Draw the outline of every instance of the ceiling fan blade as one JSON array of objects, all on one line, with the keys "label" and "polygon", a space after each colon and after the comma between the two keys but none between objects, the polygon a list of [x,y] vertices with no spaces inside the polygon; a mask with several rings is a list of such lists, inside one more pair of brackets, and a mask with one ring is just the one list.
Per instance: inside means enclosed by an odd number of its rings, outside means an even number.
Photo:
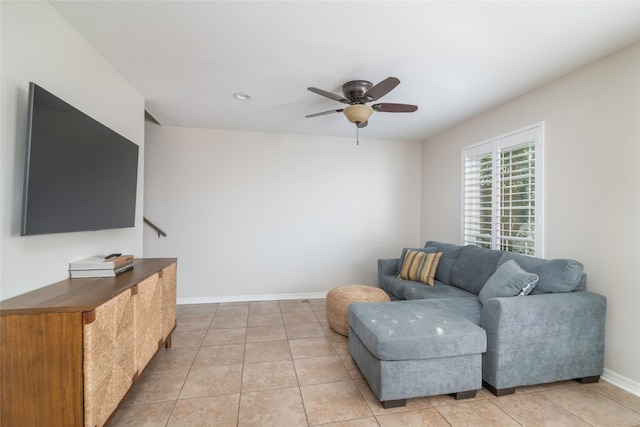
[{"label": "ceiling fan blade", "polygon": [[315,117],[325,115],[334,113],[338,113],[343,112],[343,109],[338,109],[336,110],[330,110],[322,112],[316,113],[310,115],[304,116],[307,118]]},{"label": "ceiling fan blade", "polygon": [[363,97],[369,101],[373,101],[379,99],[385,95],[393,89],[400,83],[399,79],[392,77],[388,77],[388,78],[380,82],[371,88],[365,93]]},{"label": "ceiling fan blade", "polygon": [[306,88],[310,91],[322,96],[329,98],[342,103],[349,104],[349,101],[343,97],[327,91],[313,87]]},{"label": "ceiling fan blade", "polygon": [[356,123],[357,128],[363,128],[367,126],[368,125],[368,121],[361,123]]},{"label": "ceiling fan blade", "polygon": [[415,105],[404,104],[390,103],[380,103],[371,106],[375,111],[384,112],[414,112],[419,108]]}]

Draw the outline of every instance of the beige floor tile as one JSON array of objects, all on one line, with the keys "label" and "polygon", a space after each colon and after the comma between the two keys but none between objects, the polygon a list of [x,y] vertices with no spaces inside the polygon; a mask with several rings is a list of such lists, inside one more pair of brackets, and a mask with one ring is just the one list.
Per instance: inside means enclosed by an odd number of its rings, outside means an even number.
[{"label": "beige floor tile", "polygon": [[360,418],[370,417],[372,414],[367,404],[353,381],[345,381],[331,383],[302,386],[300,388],[308,419],[310,425],[342,421]]},{"label": "beige floor tile", "polygon": [[334,423],[322,424],[322,427],[379,427],[379,424],[374,417],[370,417],[366,418],[360,418],[351,420],[341,421]]},{"label": "beige floor tile", "polygon": [[585,388],[591,389],[604,396],[628,408],[640,413],[640,397],[633,394],[604,381],[598,382],[600,383],[584,385]]},{"label": "beige floor tile", "polygon": [[297,386],[298,384],[293,362],[289,360],[266,362],[250,364],[245,364],[242,376],[242,392],[269,390]]},{"label": "beige floor tile", "polygon": [[540,393],[530,393],[528,394],[516,394],[505,396],[492,400],[492,403],[500,408],[524,427],[552,426],[559,427],[588,427],[589,425],[579,418],[570,412],[547,399]]},{"label": "beige floor tile", "polygon": [[312,309],[314,311],[322,311],[326,310],[326,302],[324,298],[320,299],[315,299],[309,300],[309,305]]},{"label": "beige floor tile", "polygon": [[356,363],[350,355],[339,355],[345,367],[353,380],[365,380]]},{"label": "beige floor tile", "polygon": [[504,426],[509,427],[515,427],[520,425],[499,408],[493,404],[490,400],[485,399],[483,400],[475,401],[442,406],[436,408],[449,424],[454,427],[467,427],[485,426],[500,427]]},{"label": "beige floor tile", "polygon": [[246,343],[245,354],[245,363],[250,364],[255,363],[275,361],[286,360],[292,360],[291,355],[287,340],[282,340],[280,341],[270,341],[251,343]]},{"label": "beige floor tile", "polygon": [[333,356],[337,354],[329,341],[325,338],[304,338],[306,339],[289,340],[289,345],[291,349],[291,354],[294,359],[301,358],[325,356]]},{"label": "beige floor tile", "polygon": [[186,308],[180,311],[178,318],[191,317],[213,317],[217,310],[219,304],[215,303],[210,304],[199,304],[198,306],[194,306]]},{"label": "beige floor tile", "polygon": [[191,367],[199,350],[198,347],[173,347],[170,349],[161,349],[145,370],[147,372],[178,371],[182,371],[186,374]]},{"label": "beige floor tile", "polygon": [[313,310],[316,317],[319,322],[325,322],[329,321],[327,319],[326,310],[322,309],[323,310],[315,310],[316,309]]},{"label": "beige floor tile", "polygon": [[243,365],[228,365],[198,369],[192,369],[189,374],[180,393],[180,399],[238,393],[240,392]]},{"label": "beige floor tile", "polygon": [[331,343],[336,353],[342,356],[349,356],[350,354],[348,346],[348,340],[344,339],[346,340],[332,340]]},{"label": "beige floor tile", "polygon": [[192,331],[187,331],[183,332],[176,329],[171,335],[172,339],[172,348],[196,347],[200,347],[207,332],[206,330]]},{"label": "beige floor tile", "polygon": [[309,300],[290,300],[286,301],[279,301],[280,308],[282,313],[295,312],[311,312],[312,310]]},{"label": "beige floor tile", "polygon": [[176,332],[199,331],[206,331],[209,327],[211,323],[212,317],[190,317],[182,318],[176,320]]},{"label": "beige floor tile", "polygon": [[245,342],[247,333],[247,328],[231,328],[227,329],[210,329],[205,336],[202,345],[204,346],[234,344],[242,344]]},{"label": "beige floor tile", "polygon": [[349,380],[352,379],[338,356],[326,356],[320,357],[298,359],[294,360],[294,364],[298,379],[299,385],[306,385]]},{"label": "beige floor tile", "polygon": [[110,427],[154,427],[166,425],[168,419],[175,405],[175,401],[170,401],[137,405],[123,405],[115,415],[109,424]]},{"label": "beige floor tile", "polygon": [[240,395],[238,394],[225,395],[215,396],[178,400],[167,424],[167,427],[201,427],[216,426],[233,427],[237,426],[239,401]]},{"label": "beige floor tile", "polygon": [[601,427],[609,426],[614,427],[636,426],[640,425],[640,413],[631,410],[598,393],[591,388],[587,387],[573,387],[569,388],[557,389],[545,392],[545,397],[576,415],[591,425]]},{"label": "beige floor tile", "polygon": [[242,315],[246,316],[249,311],[249,303],[243,304],[235,304],[221,303],[216,311],[216,315],[231,315],[236,316],[234,315],[242,316]]},{"label": "beige floor tile", "polygon": [[251,327],[268,326],[283,325],[282,315],[278,313],[269,313],[267,314],[250,314],[248,320],[248,326]]},{"label": "beige floor tile", "polygon": [[282,317],[285,325],[297,324],[308,323],[319,323],[315,315],[311,310],[307,312],[286,312],[282,313]]},{"label": "beige floor tile", "polygon": [[129,394],[126,399],[126,403],[135,405],[176,400],[180,392],[187,377],[187,372],[177,371],[166,371],[164,372],[144,372],[140,379],[136,383]]},{"label": "beige floor tile", "polygon": [[242,394],[238,419],[239,420],[238,427],[285,427],[307,426],[307,421],[299,390],[297,387],[274,390],[250,392]]},{"label": "beige floor tile", "polygon": [[281,313],[279,303],[276,301],[268,301],[264,302],[250,302],[249,314],[277,314]]},{"label": "beige floor tile", "polygon": [[320,322],[321,325],[329,341],[333,342],[337,342],[348,341],[348,337],[338,333],[331,329],[327,322]]},{"label": "beige floor tile", "polygon": [[242,365],[244,362],[244,344],[228,344],[230,345],[208,346],[202,346],[198,352],[192,365],[192,369],[199,369],[219,366],[236,365]]},{"label": "beige floor tile", "polygon": [[212,329],[222,329],[239,328],[243,328],[247,327],[247,315],[230,314],[226,314],[222,315],[216,314],[213,318],[210,327]]},{"label": "beige floor tile", "polygon": [[426,426],[433,427],[450,427],[449,423],[441,416],[436,409],[430,408],[415,410],[395,413],[385,414],[376,416],[378,422],[381,427],[422,427]]},{"label": "beige floor tile", "polygon": [[304,338],[325,337],[324,331],[318,322],[313,323],[287,324],[285,324],[286,334],[288,339],[300,339]]},{"label": "beige floor tile", "polygon": [[246,340],[247,343],[254,342],[275,341],[278,340],[286,340],[287,338],[285,329],[284,325],[275,325],[271,326],[263,326],[251,327],[247,329],[247,333]]}]

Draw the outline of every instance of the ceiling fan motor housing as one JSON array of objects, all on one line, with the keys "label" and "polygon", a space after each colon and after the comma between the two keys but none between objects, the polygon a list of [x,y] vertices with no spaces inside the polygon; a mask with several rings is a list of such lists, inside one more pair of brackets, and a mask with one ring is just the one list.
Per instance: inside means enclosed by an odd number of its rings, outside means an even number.
[{"label": "ceiling fan motor housing", "polygon": [[342,88],[344,97],[352,103],[361,104],[367,102],[368,100],[364,98],[365,93],[373,86],[371,82],[363,80],[353,80],[355,81],[350,81],[344,84]]}]

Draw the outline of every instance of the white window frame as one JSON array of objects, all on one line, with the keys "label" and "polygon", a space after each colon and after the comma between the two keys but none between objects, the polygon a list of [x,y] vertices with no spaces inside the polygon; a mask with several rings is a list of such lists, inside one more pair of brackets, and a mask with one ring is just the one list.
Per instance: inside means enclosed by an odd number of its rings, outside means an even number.
[{"label": "white window frame", "polygon": [[[504,240],[517,241],[517,237],[506,237],[500,235],[499,226],[501,222],[500,211],[501,205],[500,198],[501,184],[500,186],[501,153],[507,153],[518,147],[529,145],[534,146],[532,166],[533,189],[532,206],[530,210],[534,212],[533,252],[527,254],[538,257],[544,257],[544,223],[543,218],[544,212],[543,199],[544,186],[543,175],[544,145],[544,122],[540,122],[476,144],[461,148],[461,226],[460,235],[462,245],[470,244],[483,245],[477,241],[485,239],[484,246],[489,245],[491,249],[511,250],[503,245]],[[481,221],[480,214],[481,205],[479,180],[481,180],[480,163],[470,163],[474,158],[483,160],[485,167],[483,176],[487,176],[486,167],[491,161],[491,186],[490,190],[491,198],[490,206],[483,208],[484,212],[491,212],[491,224]],[[467,232],[470,226],[475,226],[476,232]],[[490,234],[482,233],[490,227]],[[478,183],[477,192],[474,187]],[[467,166],[471,167],[467,173]]]}]

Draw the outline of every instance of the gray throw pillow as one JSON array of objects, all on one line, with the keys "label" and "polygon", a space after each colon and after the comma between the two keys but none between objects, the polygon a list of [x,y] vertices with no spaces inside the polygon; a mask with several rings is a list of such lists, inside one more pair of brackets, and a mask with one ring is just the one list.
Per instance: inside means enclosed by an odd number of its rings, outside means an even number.
[{"label": "gray throw pillow", "polygon": [[502,264],[487,281],[481,290],[478,296],[480,302],[483,306],[490,298],[519,296],[528,295],[535,286],[539,279],[537,275],[524,270],[513,260],[509,260]]},{"label": "gray throw pillow", "polygon": [[424,247],[422,248],[403,248],[400,258],[399,258],[397,275],[400,274],[403,265],[407,250],[417,251],[421,252],[430,253],[436,253],[438,248],[434,247]]}]

